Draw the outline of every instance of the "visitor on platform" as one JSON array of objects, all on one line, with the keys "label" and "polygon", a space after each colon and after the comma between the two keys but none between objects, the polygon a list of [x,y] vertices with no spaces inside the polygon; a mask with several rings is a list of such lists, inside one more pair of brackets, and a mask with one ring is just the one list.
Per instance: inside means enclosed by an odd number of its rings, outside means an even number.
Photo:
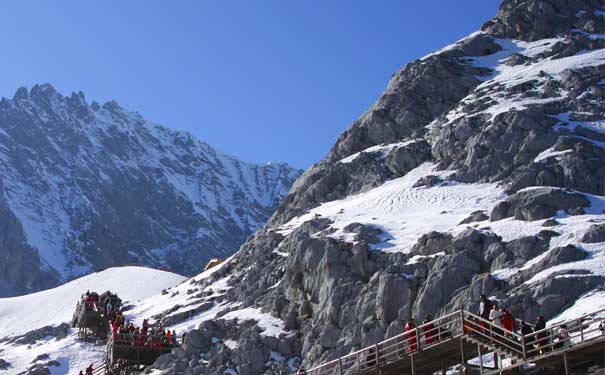
[{"label": "visitor on platform", "polygon": [[514,327],[515,323],[514,319],[511,313],[506,309],[502,309],[502,316],[501,321],[502,327],[505,329],[504,334],[507,338],[510,334],[515,332],[515,331]]},{"label": "visitor on platform", "polygon": [[425,318],[423,322],[423,332],[425,337],[425,341],[427,345],[429,345],[436,341],[437,331],[432,321],[433,320],[431,315],[430,314],[425,317]]},{"label": "visitor on platform", "polygon": [[503,315],[504,315],[497,302],[494,302],[492,308],[492,309],[489,314],[489,319],[492,324],[499,327],[502,327],[502,319]]},{"label": "visitor on platform", "polygon": [[570,336],[569,332],[568,327],[566,324],[562,324],[559,329],[557,337],[558,338],[557,347],[558,349],[565,348],[571,346]]},{"label": "visitor on platform", "polygon": [[417,339],[416,325],[414,319],[410,318],[410,320],[409,318],[405,327],[405,335],[404,335],[407,340],[408,351],[411,352],[416,351],[418,346],[417,343],[418,337]]},{"label": "visitor on platform", "polygon": [[541,315],[538,315],[534,326],[534,330],[536,333],[536,348],[538,354],[545,354],[548,350],[548,346],[549,342],[548,337],[548,333],[545,331],[541,331],[546,328],[545,318]]},{"label": "visitor on platform", "polygon": [[480,297],[479,307],[478,314],[480,317],[486,320],[489,320],[489,316],[492,309],[492,303],[483,293]]},{"label": "visitor on platform", "polygon": [[530,343],[533,339],[532,335],[533,331],[532,327],[525,321],[522,321],[521,326],[521,333],[524,337],[525,345],[525,352],[529,354],[529,352],[531,348]]}]

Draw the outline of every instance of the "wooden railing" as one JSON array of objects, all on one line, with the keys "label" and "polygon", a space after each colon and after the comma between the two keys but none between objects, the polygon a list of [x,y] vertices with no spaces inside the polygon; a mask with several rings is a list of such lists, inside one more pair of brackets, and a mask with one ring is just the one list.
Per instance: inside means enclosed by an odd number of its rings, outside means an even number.
[{"label": "wooden railing", "polygon": [[[516,333],[495,325],[475,314],[461,310],[437,318],[429,323],[418,326],[414,329],[349,354],[305,371],[306,375],[333,375],[352,374],[379,369],[392,363],[404,360],[410,360],[412,355],[419,355],[422,351],[441,344],[450,339],[466,335],[477,338],[485,345],[496,351],[505,352],[524,361],[536,359],[548,352],[566,351],[569,346],[581,344],[605,334],[598,328],[599,320],[605,319],[605,308],[585,315],[576,319],[559,323],[525,336]],[[559,330],[562,325],[566,325],[570,336],[569,340],[559,340]]]}]

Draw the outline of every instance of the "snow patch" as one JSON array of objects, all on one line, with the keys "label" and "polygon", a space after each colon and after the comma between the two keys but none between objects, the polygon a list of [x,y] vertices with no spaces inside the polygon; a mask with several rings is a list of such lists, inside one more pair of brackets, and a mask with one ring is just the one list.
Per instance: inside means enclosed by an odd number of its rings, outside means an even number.
[{"label": "snow patch", "polygon": [[496,184],[466,184],[454,182],[448,182],[440,186],[416,188],[412,186],[422,177],[431,174],[445,177],[453,171],[436,171],[433,163],[425,163],[400,178],[389,181],[378,187],[366,192],[350,196],[344,199],[325,203],[303,215],[292,220],[277,230],[286,236],[303,223],[319,215],[330,219],[334,222],[331,227],[337,230],[329,236],[340,240],[351,241],[354,235],[343,231],[343,227],[355,222],[376,227],[384,231],[384,242],[372,246],[373,249],[391,252],[408,252],[422,235],[432,230],[444,232],[455,231],[461,221],[477,210],[488,210],[499,201],[505,198],[504,190]]}]

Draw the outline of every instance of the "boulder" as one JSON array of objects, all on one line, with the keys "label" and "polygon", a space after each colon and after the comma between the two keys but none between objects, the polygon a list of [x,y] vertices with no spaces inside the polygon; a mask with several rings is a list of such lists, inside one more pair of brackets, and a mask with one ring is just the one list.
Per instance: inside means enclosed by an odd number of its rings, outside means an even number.
[{"label": "boulder", "polygon": [[382,320],[389,323],[398,318],[398,311],[403,308],[409,311],[413,296],[413,286],[410,280],[400,275],[392,274],[384,274],[379,277],[376,299],[376,315],[377,319]]},{"label": "boulder", "polygon": [[532,268],[532,272],[537,272],[560,264],[578,261],[586,259],[589,256],[586,252],[572,245],[565,245],[567,246],[559,247],[555,248],[549,251],[547,255],[536,264]]},{"label": "boulder", "polygon": [[328,348],[333,348],[337,346],[338,341],[340,337],[340,331],[337,327],[332,324],[325,325],[320,334],[320,343],[323,347]]},{"label": "boulder", "polygon": [[424,162],[431,159],[431,146],[423,139],[421,139],[393,149],[388,154],[385,159],[385,164],[387,167],[396,178],[404,175]]},{"label": "boulder", "polygon": [[481,264],[470,251],[462,251],[438,258],[432,266],[427,279],[418,294],[413,306],[413,317],[423,317],[427,314],[435,315],[449,300],[456,290],[469,284],[475,274],[479,273],[481,269]]},{"label": "boulder", "polygon": [[6,370],[11,367],[11,364],[5,360],[0,358],[0,370]]},{"label": "boulder", "polygon": [[50,375],[51,373],[47,366],[41,364],[37,364],[28,369],[29,370],[25,373],[28,375]]},{"label": "boulder", "polygon": [[351,223],[344,227],[343,231],[347,233],[356,233],[355,240],[360,241],[370,244],[375,244],[381,242],[378,236],[383,233],[381,229],[372,226],[366,225],[359,223]]},{"label": "boulder", "polygon": [[546,227],[550,227],[560,225],[560,224],[556,219],[552,218],[550,219],[548,219],[543,222],[542,226]]},{"label": "boulder", "polygon": [[444,182],[442,178],[438,176],[434,175],[428,175],[419,179],[419,180],[412,186],[416,188],[421,187],[425,187],[429,188],[438,185],[442,184]]},{"label": "boulder", "polygon": [[484,212],[486,211],[476,211],[472,212],[469,216],[460,222],[459,225],[466,224],[474,222],[478,222],[488,220],[489,216]]},{"label": "boulder", "polygon": [[539,187],[520,191],[508,197],[505,201],[501,202],[495,206],[490,215],[490,220],[495,221],[514,216],[515,219],[529,221],[544,219],[554,216],[560,210],[566,210],[590,206],[590,203],[584,195],[563,189],[550,187]]},{"label": "boulder", "polygon": [[605,224],[592,224],[588,229],[582,237],[580,242],[589,243],[596,243],[605,242]]},{"label": "boulder", "polygon": [[451,234],[434,231],[425,234],[420,237],[417,242],[412,249],[412,253],[417,254],[428,256],[434,254],[441,252],[450,252],[452,240],[452,236]]},{"label": "boulder", "polygon": [[187,354],[193,354],[208,351],[212,345],[211,340],[203,334],[203,332],[197,329],[195,329],[188,332],[185,338],[185,341],[182,347]]}]

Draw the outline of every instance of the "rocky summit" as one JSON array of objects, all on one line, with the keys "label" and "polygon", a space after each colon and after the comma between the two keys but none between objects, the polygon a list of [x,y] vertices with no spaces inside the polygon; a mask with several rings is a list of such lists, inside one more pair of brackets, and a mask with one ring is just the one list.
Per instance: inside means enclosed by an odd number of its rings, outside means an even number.
[{"label": "rocky summit", "polygon": [[310,368],[401,333],[408,316],[420,321],[429,313],[436,317],[461,308],[476,311],[480,294],[485,294],[519,317],[533,322],[538,313],[550,321],[563,312],[573,315],[582,304],[605,307],[605,177],[605,79],[604,4],[590,0],[504,0],[497,15],[476,32],[436,52],[408,64],[395,73],[374,105],[341,135],[325,159],[305,172],[265,227],[243,245],[237,254],[213,273],[198,276],[162,297],[179,307],[154,316],[171,324],[187,324],[192,329],[184,347],[159,358],[153,367],[161,374],[286,373],[302,366]]},{"label": "rocky summit", "polygon": [[220,152],[186,132],[174,131],[148,121],[136,112],[128,111],[113,101],[104,104],[88,103],[81,92],[64,97],[49,84],[19,89],[12,99],[1,99],[0,107],[0,296],[22,294],[50,287],[87,273],[118,265],[136,264],[167,269],[186,275],[199,274],[209,259],[229,257],[252,233],[263,225],[287,193],[301,172],[283,163],[260,165],[250,164]]}]

